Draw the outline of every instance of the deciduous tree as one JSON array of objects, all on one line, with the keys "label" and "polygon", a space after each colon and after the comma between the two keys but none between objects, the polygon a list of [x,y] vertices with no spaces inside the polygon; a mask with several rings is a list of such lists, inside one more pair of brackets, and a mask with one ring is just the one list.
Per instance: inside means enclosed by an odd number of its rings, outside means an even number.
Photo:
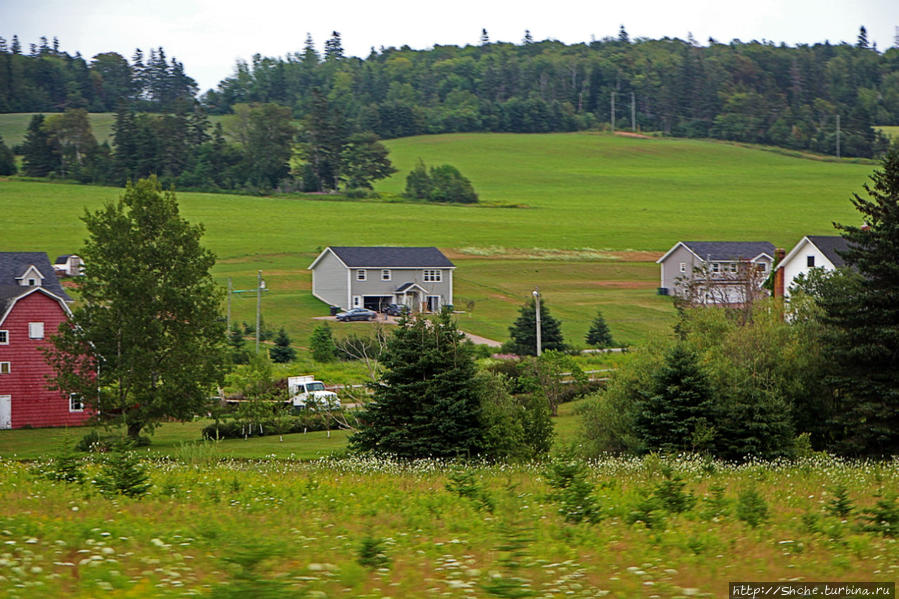
[{"label": "deciduous tree", "polygon": [[79,254],[86,260],[80,290],[81,304],[73,310],[71,325],[63,325],[46,355],[56,371],[54,385],[65,392],[78,394],[107,421],[123,425],[131,438],[137,438],[142,430],[152,430],[163,418],[189,419],[204,408],[212,388],[223,375],[225,331],[219,312],[221,295],[210,276],[215,256],[201,245],[202,225],[192,225],[180,216],[174,192],[164,192],[155,177],[130,184],[121,199],[83,217],[89,236]]}]

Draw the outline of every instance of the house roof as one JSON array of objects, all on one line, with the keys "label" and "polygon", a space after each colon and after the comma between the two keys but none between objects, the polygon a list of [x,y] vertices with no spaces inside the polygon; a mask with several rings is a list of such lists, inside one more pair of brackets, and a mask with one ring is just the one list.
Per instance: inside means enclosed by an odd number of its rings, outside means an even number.
[{"label": "house roof", "polygon": [[73,256],[76,254],[64,254],[66,255],[61,255],[57,257],[54,263],[55,264],[65,264],[71,256]]},{"label": "house roof", "polygon": [[752,260],[762,255],[766,255],[773,260],[774,254],[774,244],[765,241],[745,242],[721,241],[680,241],[656,262],[662,263],[678,246],[682,245],[702,260],[707,261]]},{"label": "house roof", "polygon": [[60,284],[50,263],[47,254],[43,252],[0,252],[0,314],[4,313],[7,307],[19,297],[33,290],[33,287],[25,287],[20,285],[17,278],[22,276],[32,265],[43,275],[42,288],[67,302],[72,301]]},{"label": "house roof", "polygon": [[[331,246],[322,253],[322,255],[330,249],[348,268],[454,268],[453,264],[435,247],[388,247],[384,246],[366,247]],[[321,256],[309,267],[314,268]]]},{"label": "house roof", "polygon": [[842,236],[807,236],[807,239],[819,249],[837,269],[846,265],[846,263],[841,253],[849,249],[848,242]]}]

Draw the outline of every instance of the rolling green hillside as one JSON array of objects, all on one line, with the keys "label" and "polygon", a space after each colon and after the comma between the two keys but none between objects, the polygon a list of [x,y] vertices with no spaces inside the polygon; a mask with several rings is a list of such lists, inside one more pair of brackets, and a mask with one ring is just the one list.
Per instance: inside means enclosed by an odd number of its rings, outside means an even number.
[{"label": "rolling green hillside", "polygon": [[[207,227],[206,244],[220,256],[216,271],[222,282],[230,275],[236,288],[252,288],[256,270],[262,269],[271,290],[265,299],[267,323],[286,326],[301,345],[316,323],[310,317],[327,313],[325,306],[310,296],[308,265],[322,246],[332,245],[435,245],[450,252],[457,268],[456,304],[474,301],[474,311],[460,317],[463,329],[502,341],[518,307],[538,284],[569,339],[580,344],[597,306],[603,309],[616,338],[635,344],[654,331],[666,330],[674,315],[668,300],[655,295],[659,269],[651,262],[679,239],[766,240],[789,248],[805,234],[831,234],[833,221],[855,222],[849,196],[859,190],[873,166],[795,158],[776,153],[717,143],[668,139],[636,139],[584,133],[543,135],[467,134],[407,138],[388,142],[399,173],[378,185],[381,192],[401,192],[406,174],[420,156],[429,164],[451,163],[472,179],[483,205],[467,206],[335,201],[320,197],[256,197],[201,193],[178,193],[184,216]],[[121,195],[121,189],[0,179],[0,199],[4,207],[4,250],[45,250],[52,256],[77,250],[85,234],[79,215]],[[242,297],[233,303],[236,320],[252,320],[254,302]]]}]

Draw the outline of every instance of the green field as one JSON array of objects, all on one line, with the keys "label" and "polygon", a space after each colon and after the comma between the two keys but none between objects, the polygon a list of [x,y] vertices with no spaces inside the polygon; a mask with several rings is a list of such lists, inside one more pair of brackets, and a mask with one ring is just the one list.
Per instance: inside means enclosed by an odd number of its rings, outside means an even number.
[{"label": "green field", "polygon": [[877,129],[887,136],[894,140],[899,139],[899,126],[879,126],[875,128]]},{"label": "green field", "polygon": [[[203,193],[178,193],[184,216],[207,227],[205,242],[220,257],[214,273],[223,284],[231,276],[237,289],[253,288],[256,271],[262,269],[270,290],[264,299],[264,316],[270,325],[284,325],[301,346],[316,323],[310,317],[326,314],[326,307],[309,294],[310,274],[305,270],[320,249],[328,245],[435,245],[448,252],[458,267],[455,278],[457,308],[473,299],[474,311],[459,318],[464,330],[501,340],[532,289],[538,285],[571,342],[580,343],[597,306],[603,309],[614,335],[623,343],[637,343],[655,331],[666,330],[673,317],[668,300],[655,295],[659,269],[652,261],[679,239],[766,240],[790,249],[804,234],[832,234],[831,222],[857,220],[849,200],[873,169],[870,165],[794,158],[771,152],[713,142],[670,139],[633,139],[591,133],[538,135],[466,134],[406,138],[387,142],[400,172],[377,186],[381,192],[400,193],[407,172],[421,156],[429,164],[452,163],[473,180],[483,205],[467,206],[335,201],[320,196],[258,197]],[[0,199],[4,208],[4,250],[45,250],[52,256],[77,251],[85,235],[79,215],[121,195],[121,189],[0,179]],[[234,319],[251,321],[256,307],[252,297],[240,296],[234,299]]]}]

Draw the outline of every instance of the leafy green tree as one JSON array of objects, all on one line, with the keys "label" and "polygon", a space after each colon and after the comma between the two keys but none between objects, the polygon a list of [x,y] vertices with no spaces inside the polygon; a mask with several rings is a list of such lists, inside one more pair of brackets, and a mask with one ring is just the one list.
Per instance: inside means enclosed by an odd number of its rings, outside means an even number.
[{"label": "leafy green tree", "polygon": [[[504,345],[503,350],[520,355],[536,356],[536,304],[532,298],[522,306],[518,318],[509,328],[511,340]],[[541,343],[543,351],[550,350],[565,351],[567,347],[564,342],[560,322],[550,315],[550,311],[545,301],[541,301]]]},{"label": "leafy green tree", "polygon": [[425,164],[420,157],[417,164],[408,174],[406,179],[405,194],[408,197],[414,199],[429,199],[433,186]]},{"label": "leafy green tree", "polygon": [[448,311],[444,310],[433,320],[422,319],[402,319],[387,343],[387,349],[382,356],[383,371],[379,382],[371,385],[374,396],[360,416],[361,428],[350,437],[350,446],[354,451],[372,452],[406,458],[472,456],[482,453],[484,445],[483,431],[480,419],[480,399],[475,378],[476,368],[469,348]]},{"label": "leafy green tree", "polygon": [[269,188],[277,187],[278,183],[289,174],[289,161],[292,155],[296,130],[292,123],[292,116],[289,108],[272,103],[264,104],[239,104],[234,106],[235,120],[234,133],[243,151],[246,168],[246,178],[251,184]]},{"label": "leafy green tree", "polygon": [[585,339],[587,344],[596,347],[603,348],[612,346],[614,343],[609,329],[601,312],[598,310]]},{"label": "leafy green tree", "polygon": [[14,155],[10,148],[6,146],[1,135],[0,138],[0,175],[11,175],[16,174],[17,168]]},{"label": "leafy green tree", "polygon": [[81,108],[76,109],[67,109],[64,113],[52,116],[46,119],[45,125],[51,136],[50,142],[59,157],[60,167],[59,172],[64,176],[73,176],[77,177],[97,148],[97,142],[92,132],[87,111]]},{"label": "leafy green tree", "polygon": [[836,225],[850,246],[843,258],[859,274],[849,282],[848,293],[830,294],[819,299],[825,314],[825,321],[833,330],[829,349],[836,365],[830,370],[829,380],[840,398],[835,421],[843,435],[842,448],[848,453],[870,455],[899,455],[899,270],[896,265],[899,254],[899,147],[894,146],[882,160],[881,170],[875,170],[864,187],[867,198],[854,193],[853,204],[865,221],[865,226]]},{"label": "leafy green tree", "polygon": [[396,172],[388,156],[389,150],[380,142],[375,134],[370,132],[351,135],[342,151],[342,160],[341,179],[345,181],[347,188],[363,188],[372,189],[372,182],[387,177]]},{"label": "leafy green tree", "polygon": [[332,335],[332,331],[330,327],[327,323],[323,323],[315,328],[310,338],[310,345],[313,359],[318,362],[331,362],[337,359],[337,348]]},{"label": "leafy green tree", "polygon": [[32,117],[23,143],[23,172],[26,176],[37,177],[43,177],[48,175],[59,167],[59,160],[51,145],[51,136],[45,125],[45,118],[43,114],[37,114]]},{"label": "leafy green tree", "polygon": [[275,339],[275,343],[274,347],[270,348],[269,352],[272,362],[277,363],[287,363],[293,361],[296,357],[296,350],[290,344],[290,339],[283,327],[281,327]]},{"label": "leafy green tree", "polygon": [[52,383],[63,392],[80,394],[104,419],[126,426],[129,437],[136,439],[143,429],[152,430],[162,419],[189,419],[203,409],[213,387],[221,381],[225,360],[224,327],[219,318],[221,294],[209,273],[216,259],[200,242],[203,226],[190,224],[180,216],[174,192],[164,192],[155,177],[128,185],[122,198],[82,217],[89,236],[79,253],[86,261],[81,283],[81,303],[73,310],[71,325],[62,326],[46,356],[56,372]]},{"label": "leafy green tree", "polygon": [[701,437],[710,430],[709,417],[712,408],[710,383],[699,365],[697,355],[683,344],[677,344],[667,356],[664,366],[654,374],[651,386],[643,393],[637,407],[635,427],[637,432],[648,450],[692,451],[697,449],[697,437]]},{"label": "leafy green tree", "polygon": [[431,168],[429,175],[431,183],[431,191],[429,197],[430,201],[457,203],[476,203],[479,199],[470,181],[460,173],[458,169],[451,165],[441,165]]}]

